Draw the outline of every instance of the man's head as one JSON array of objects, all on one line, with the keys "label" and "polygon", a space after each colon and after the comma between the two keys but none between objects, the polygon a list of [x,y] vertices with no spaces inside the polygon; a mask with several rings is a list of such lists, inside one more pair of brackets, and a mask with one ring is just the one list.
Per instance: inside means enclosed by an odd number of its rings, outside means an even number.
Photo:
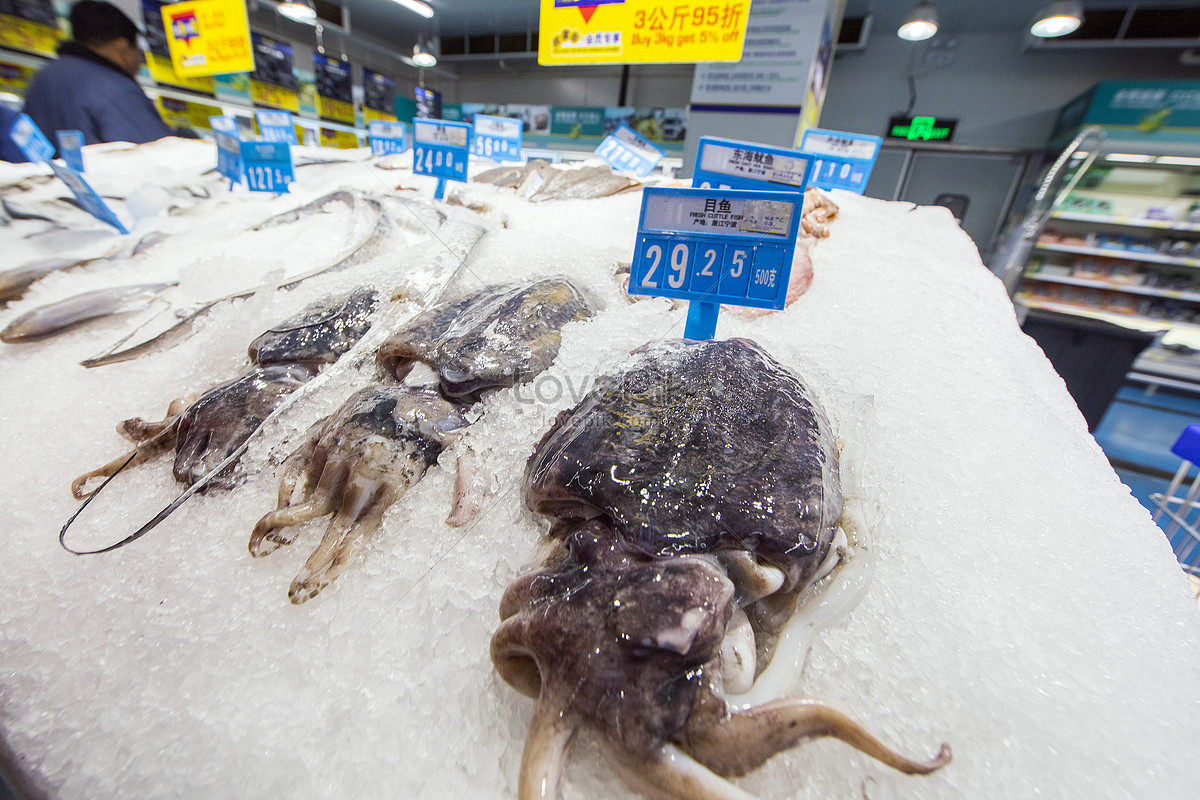
[{"label": "man's head", "polygon": [[115,63],[131,76],[137,74],[141,61],[141,55],[137,46],[138,28],[119,8],[102,0],[79,0],[70,11],[70,21],[74,40],[80,44]]}]

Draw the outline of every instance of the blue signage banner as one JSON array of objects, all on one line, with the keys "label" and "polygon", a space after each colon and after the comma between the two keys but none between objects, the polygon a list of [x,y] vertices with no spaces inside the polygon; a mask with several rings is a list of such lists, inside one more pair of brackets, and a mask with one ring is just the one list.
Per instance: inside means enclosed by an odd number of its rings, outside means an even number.
[{"label": "blue signage banner", "polygon": [[692,180],[693,187],[702,188],[736,189],[803,192],[807,186],[812,172],[813,158],[798,151],[771,146],[705,136],[700,138]]},{"label": "blue signage banner", "polygon": [[368,125],[369,146],[373,155],[379,156],[407,152],[407,134],[406,125],[402,122],[372,121]]},{"label": "blue signage banner", "polygon": [[439,120],[418,118],[413,120],[414,135],[413,148],[414,157],[413,168],[414,173],[439,178],[439,187],[436,195],[439,199],[444,191],[444,181],[451,180],[466,182],[472,128],[469,124]]},{"label": "blue signage banner", "polygon": [[81,150],[85,142],[84,134],[78,130],[58,130],[56,134],[59,153],[67,165],[77,172],[84,173],[84,168]]},{"label": "blue signage banner", "polygon": [[472,152],[476,155],[496,161],[521,161],[522,138],[524,125],[520,119],[475,114],[473,121],[474,126]]},{"label": "blue signage banner", "polygon": [[54,146],[27,114],[21,113],[13,122],[10,129],[10,137],[29,161],[37,163],[49,163],[55,152]]},{"label": "blue signage banner", "polygon": [[70,167],[53,162],[48,162],[53,171],[68,187],[84,209],[97,219],[117,229],[120,233],[125,234],[129,232],[112,210],[79,173]]},{"label": "blue signage banner", "polygon": [[285,142],[240,142],[240,152],[244,175],[248,186],[251,191],[282,193],[288,192],[288,186],[295,178],[290,146]]},{"label": "blue signage banner", "polygon": [[720,303],[768,309],[783,309],[803,206],[803,195],[795,192],[770,192],[743,190],[648,188],[644,189],[628,293],[690,300],[686,338],[712,338]]},{"label": "blue signage banner", "polygon": [[261,140],[268,142],[284,142],[291,145],[299,145],[291,114],[285,111],[257,110],[256,114]]},{"label": "blue signage banner", "polygon": [[882,143],[882,138],[876,136],[818,129],[805,130],[800,150],[816,157],[809,183],[822,189],[842,189],[859,194],[864,192]]},{"label": "blue signage banner", "polygon": [[594,152],[616,170],[631,171],[640,178],[648,175],[665,155],[665,151],[648,141],[627,125],[623,123],[605,138]]}]

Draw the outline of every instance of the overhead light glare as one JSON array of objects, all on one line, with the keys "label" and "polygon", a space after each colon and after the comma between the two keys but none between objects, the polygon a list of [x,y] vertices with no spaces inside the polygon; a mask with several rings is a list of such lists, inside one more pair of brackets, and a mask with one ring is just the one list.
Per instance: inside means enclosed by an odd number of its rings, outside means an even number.
[{"label": "overhead light glare", "polygon": [[437,58],[424,46],[422,42],[418,42],[413,49],[412,62],[419,67],[434,67],[437,63]]},{"label": "overhead light glare", "polygon": [[937,33],[938,27],[937,11],[932,2],[923,1],[916,5],[913,11],[897,31],[899,38],[909,41],[921,41],[931,38]]},{"label": "overhead light glare", "polygon": [[317,18],[317,13],[312,0],[288,0],[277,5],[277,12],[291,19],[302,22],[309,22]]},{"label": "overhead light glare", "polygon": [[1043,38],[1063,36],[1073,32],[1079,28],[1083,20],[1083,10],[1081,0],[1056,0],[1041,9],[1030,29],[1032,35]]},{"label": "overhead light glare", "polygon": [[434,14],[434,9],[427,4],[418,0],[392,0],[396,3],[405,8],[426,18],[432,18]]},{"label": "overhead light glare", "polygon": [[1153,163],[1156,156],[1139,154],[1111,153],[1105,156],[1106,161],[1110,161],[1126,163]]},{"label": "overhead light glare", "polygon": [[1193,157],[1173,156],[1160,156],[1156,158],[1156,163],[1168,165],[1189,166],[1200,166],[1200,158]]}]

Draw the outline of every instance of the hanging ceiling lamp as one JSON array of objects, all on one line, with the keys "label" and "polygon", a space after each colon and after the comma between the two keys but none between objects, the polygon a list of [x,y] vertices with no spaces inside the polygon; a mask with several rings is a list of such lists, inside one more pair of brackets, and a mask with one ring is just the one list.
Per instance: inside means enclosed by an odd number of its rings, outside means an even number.
[{"label": "hanging ceiling lamp", "polygon": [[909,41],[920,41],[928,39],[935,35],[938,29],[937,11],[933,3],[923,0],[917,4],[912,12],[898,30],[897,35],[902,39]]},{"label": "hanging ceiling lamp", "polygon": [[317,19],[317,14],[313,0],[286,0],[277,6],[277,12],[295,21],[308,22]]},{"label": "hanging ceiling lamp", "polygon": [[1057,0],[1040,9],[1030,29],[1030,33],[1035,36],[1045,38],[1061,36],[1071,33],[1078,29],[1083,19],[1083,10],[1081,0]]},{"label": "hanging ceiling lamp", "polygon": [[431,51],[425,45],[423,39],[419,39],[413,50],[412,60],[415,65],[419,67],[434,67],[437,63],[437,59]]},{"label": "hanging ceiling lamp", "polygon": [[427,4],[418,0],[392,0],[403,7],[426,18],[431,18],[434,14],[434,9]]}]

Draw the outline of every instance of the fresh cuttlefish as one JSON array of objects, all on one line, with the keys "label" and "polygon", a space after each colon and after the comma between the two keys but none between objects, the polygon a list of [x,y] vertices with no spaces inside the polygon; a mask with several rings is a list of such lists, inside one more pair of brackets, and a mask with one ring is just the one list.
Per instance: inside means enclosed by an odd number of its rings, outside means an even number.
[{"label": "fresh cuttlefish", "polygon": [[825,413],[807,386],[751,341],[669,342],[647,347],[627,367],[607,376],[574,408],[562,414],[535,449],[524,474],[526,507],[555,518],[534,570],[509,586],[500,603],[501,624],[491,643],[494,667],[510,685],[537,701],[523,755],[519,784],[521,800],[558,797],[567,743],[582,725],[596,730],[615,770],[633,787],[653,797],[680,800],[746,800],[751,796],[725,779],[746,774],[809,737],[833,736],[907,774],[931,773],[951,760],[948,746],[927,762],[899,756],[848,716],[814,699],[787,697],[748,707],[727,704],[725,695],[751,687],[772,654],[772,641],[795,609],[797,596],[822,573],[842,512],[838,449]]},{"label": "fresh cuttlefish", "polygon": [[[253,368],[247,374],[215,387],[197,397],[178,398],[170,404],[166,418],[155,423],[136,418],[121,423],[116,430],[136,445],[134,450],[97,469],[77,477],[72,484],[72,493],[80,500],[91,494],[86,485],[93,478],[108,477],[174,447],[176,455],[172,474],[186,486],[195,483],[237,450],[274,410],[294,391],[312,378],[323,365],[331,363],[367,332],[375,305],[375,292],[358,288],[347,295],[318,301],[287,321],[257,338],[249,347]],[[229,487],[228,467],[215,485]]]},{"label": "fresh cuttlefish", "polygon": [[[389,378],[404,378],[415,363],[423,362],[438,373],[441,388],[376,385],[354,394],[337,412],[315,424],[306,443],[289,457],[281,480],[277,508],[260,519],[250,536],[249,549],[253,556],[264,556],[293,541],[296,533],[283,530],[304,521],[334,513],[326,535],[290,587],[289,598],[297,604],[307,601],[340,575],[357,543],[379,527],[384,511],[420,480],[455,434],[467,425],[463,412],[483,394],[525,382],[550,366],[558,352],[563,324],[588,317],[593,308],[584,293],[565,280],[548,280],[525,286],[507,286],[483,290],[425,311],[387,339],[376,358]],[[455,504],[447,523],[464,525],[478,506],[479,496],[471,474],[472,456],[459,457]]]}]

